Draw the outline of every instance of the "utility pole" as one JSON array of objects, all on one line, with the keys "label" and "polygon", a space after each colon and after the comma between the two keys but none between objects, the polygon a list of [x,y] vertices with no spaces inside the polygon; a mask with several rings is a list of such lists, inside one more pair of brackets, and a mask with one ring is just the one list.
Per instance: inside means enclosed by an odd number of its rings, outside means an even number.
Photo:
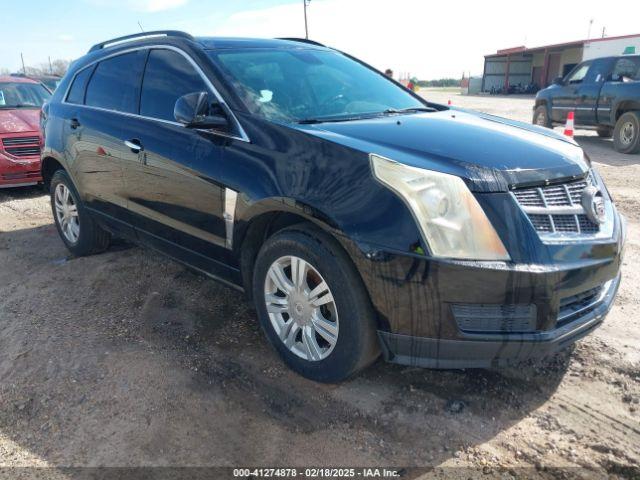
[{"label": "utility pole", "polygon": [[51,57],[49,56],[48,58],[50,70],[50,75],[53,75],[52,65],[51,61]]},{"label": "utility pole", "polygon": [[26,75],[26,70],[24,62],[23,54],[21,51],[21,58],[22,64],[23,74]]},{"label": "utility pole", "polygon": [[594,22],[594,18],[590,19],[589,24],[587,39],[588,41],[590,38],[592,26]]},{"label": "utility pole", "polygon": [[602,37],[600,38],[605,38],[605,35],[606,27],[603,26],[602,33]]},{"label": "utility pole", "polygon": [[308,33],[308,29],[307,12],[307,8],[311,1],[312,0],[303,0],[304,10],[305,31],[305,38],[307,39],[309,38]]},{"label": "utility pole", "polygon": [[137,21],[139,27],[142,33],[143,32],[144,34],[144,30],[139,20],[138,23]]}]

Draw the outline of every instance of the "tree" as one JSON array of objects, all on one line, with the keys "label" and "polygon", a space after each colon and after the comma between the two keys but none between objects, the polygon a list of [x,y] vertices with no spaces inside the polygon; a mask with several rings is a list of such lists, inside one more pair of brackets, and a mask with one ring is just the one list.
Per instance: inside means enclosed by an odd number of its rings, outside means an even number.
[{"label": "tree", "polygon": [[62,59],[57,59],[52,62],[52,67],[53,73],[54,75],[63,76],[67,71],[71,63],[71,61],[70,60]]},{"label": "tree", "polygon": [[443,78],[441,79],[432,80],[424,81],[419,81],[418,84],[421,87],[460,87],[460,80],[451,78]]},{"label": "tree", "polygon": [[35,66],[25,66],[27,76],[43,76],[50,75],[63,76],[66,72],[71,62],[70,60],[60,59],[55,59],[50,64],[47,62],[43,62]]}]

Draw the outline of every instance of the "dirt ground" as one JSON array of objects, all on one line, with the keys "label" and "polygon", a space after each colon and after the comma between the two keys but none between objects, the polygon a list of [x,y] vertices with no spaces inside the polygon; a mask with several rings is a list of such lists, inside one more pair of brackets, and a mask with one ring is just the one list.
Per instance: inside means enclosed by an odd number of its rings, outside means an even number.
[{"label": "dirt ground", "polygon": [[[610,144],[589,132],[578,131],[576,137],[597,165],[629,226],[622,284],[615,306],[602,327],[564,354],[533,365],[497,370],[436,371],[378,363],[355,379],[339,385],[321,385],[304,380],[283,366],[260,331],[254,313],[240,294],[149,251],[120,242],[104,254],[83,258],[70,258],[53,225],[48,198],[37,188],[0,190],[0,473],[33,472],[9,467],[45,467],[40,478],[75,478],[76,473],[62,467],[193,466],[365,466],[442,467],[431,474],[478,478],[493,475],[551,478],[618,477],[639,478],[640,454],[640,157],[615,154]],[[429,99],[530,121],[532,99],[511,97],[464,97],[444,92],[422,92]]]}]

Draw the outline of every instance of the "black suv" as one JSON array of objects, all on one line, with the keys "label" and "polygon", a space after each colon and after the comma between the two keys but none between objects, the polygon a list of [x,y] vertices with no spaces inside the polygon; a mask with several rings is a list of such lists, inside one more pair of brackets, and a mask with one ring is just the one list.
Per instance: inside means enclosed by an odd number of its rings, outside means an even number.
[{"label": "black suv", "polygon": [[429,103],[379,72],[348,55],[313,42],[291,39],[194,38],[182,32],[167,31],[124,37],[94,46],[86,56],[76,61],[41,114],[45,141],[41,168],[61,238],[74,255],[84,255],[106,250],[113,235],[140,242],[252,296],[265,334],[288,365],[301,374],[318,381],[340,381],[368,365],[382,353],[388,361],[436,368],[487,367],[549,354],[593,330],[609,311],[618,286],[624,226],[602,181],[577,143],[544,128]]}]

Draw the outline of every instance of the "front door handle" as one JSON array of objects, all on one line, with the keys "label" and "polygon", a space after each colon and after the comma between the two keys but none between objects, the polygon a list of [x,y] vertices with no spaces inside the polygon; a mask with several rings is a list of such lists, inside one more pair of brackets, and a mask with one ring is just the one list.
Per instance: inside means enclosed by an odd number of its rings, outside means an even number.
[{"label": "front door handle", "polygon": [[143,150],[143,146],[142,145],[138,139],[130,139],[132,140],[128,140],[124,141],[124,144],[134,153],[138,153]]}]

